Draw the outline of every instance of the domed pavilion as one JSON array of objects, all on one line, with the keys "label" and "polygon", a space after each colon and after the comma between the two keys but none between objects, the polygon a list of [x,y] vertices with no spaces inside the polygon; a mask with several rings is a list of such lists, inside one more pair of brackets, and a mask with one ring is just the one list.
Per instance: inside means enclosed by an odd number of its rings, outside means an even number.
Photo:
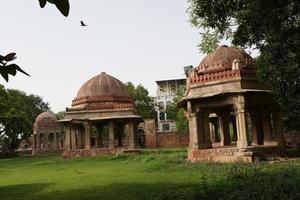
[{"label": "domed pavilion", "polygon": [[110,154],[114,154],[120,151],[133,151],[138,147],[137,132],[137,126],[143,120],[137,114],[134,102],[129,94],[125,85],[119,80],[103,72],[102,73],[92,78],[82,85],[72,103],[71,107],[66,109],[65,118],[59,121],[65,125],[65,146],[64,157],[85,156],[90,156]]},{"label": "domed pavilion", "polygon": [[239,49],[224,45],[219,47],[214,51],[206,56],[197,67],[192,70],[187,79],[187,90],[184,96],[178,104],[178,106],[184,108],[188,117],[190,140],[188,157],[192,162],[203,161],[217,161],[224,162],[240,160],[250,162],[259,157],[260,158],[268,156],[280,155],[284,152],[283,123],[279,107],[270,94],[270,92],[263,84],[258,81],[256,74],[257,71],[254,59],[250,55]]},{"label": "domed pavilion", "polygon": [[57,118],[56,117],[53,113],[49,112],[42,112],[36,119],[33,128],[33,140],[32,153],[33,155],[43,153],[50,153],[61,152],[63,148],[63,139],[64,141],[62,130],[60,126],[55,122],[57,122]]}]

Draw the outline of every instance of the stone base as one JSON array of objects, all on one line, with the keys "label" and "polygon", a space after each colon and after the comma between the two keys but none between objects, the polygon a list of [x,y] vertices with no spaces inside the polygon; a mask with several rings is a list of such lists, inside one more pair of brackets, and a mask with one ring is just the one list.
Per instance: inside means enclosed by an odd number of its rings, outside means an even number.
[{"label": "stone base", "polygon": [[84,149],[79,149],[73,150],[63,151],[63,155],[62,153],[63,158],[72,158],[79,157],[96,156],[106,156],[110,155],[127,154],[138,154],[142,151],[139,149],[132,149],[116,148],[112,149],[106,148],[97,148],[88,150]]},{"label": "stone base", "polygon": [[284,148],[276,146],[252,146],[245,148],[247,149],[242,149],[235,147],[230,146],[232,147],[221,147],[210,149],[189,149],[188,155],[188,159],[193,162],[199,162],[203,161],[210,162],[234,162],[238,161],[245,162],[252,162],[256,160],[269,160],[270,158],[286,156],[286,153]]},{"label": "stone base", "polygon": [[42,150],[32,149],[32,155],[38,155],[53,154],[58,154],[63,152],[63,151],[62,149],[54,150],[49,150],[51,149],[46,150]]}]

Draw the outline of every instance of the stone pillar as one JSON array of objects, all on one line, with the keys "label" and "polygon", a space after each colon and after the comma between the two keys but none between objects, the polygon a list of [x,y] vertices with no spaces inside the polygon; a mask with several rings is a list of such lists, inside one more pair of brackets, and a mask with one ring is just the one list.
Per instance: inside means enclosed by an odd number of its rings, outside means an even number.
[{"label": "stone pillar", "polygon": [[238,148],[247,148],[245,147],[249,146],[249,137],[247,125],[247,116],[245,108],[245,99],[243,95],[239,95],[237,99],[237,101],[235,105],[236,109],[236,119],[237,129],[238,135],[237,133],[238,138],[237,145]]},{"label": "stone pillar", "polygon": [[69,129],[71,130],[71,149],[73,150],[77,149],[76,144],[76,129],[74,128]]},{"label": "stone pillar", "polygon": [[220,143],[222,144],[220,145],[226,146],[231,145],[230,134],[229,126],[229,122],[230,118],[229,113],[221,113],[219,117],[220,127],[221,139]]},{"label": "stone pillar", "polygon": [[285,142],[283,128],[284,123],[283,120],[281,112],[277,112],[273,113],[274,128],[275,134],[276,139],[278,143],[278,146],[283,147],[285,147]]},{"label": "stone pillar", "polygon": [[85,148],[86,150],[90,150],[91,148],[91,127],[89,123],[88,122],[84,122],[83,125],[84,125],[84,129],[85,143]]},{"label": "stone pillar", "polygon": [[[261,115],[262,119],[263,130],[264,138],[264,145],[272,145],[273,143],[271,135],[271,131],[272,131],[271,127],[271,123],[269,115],[269,113],[264,113]],[[266,110],[265,112],[267,112]]]},{"label": "stone pillar", "polygon": [[54,135],[53,140],[53,148],[54,150],[58,150],[58,138],[56,137],[58,137],[56,132],[52,133],[54,134],[53,137]]},{"label": "stone pillar", "polygon": [[65,140],[64,149],[68,151],[71,150],[71,141],[70,136],[71,138],[70,128],[69,126],[65,126]]},{"label": "stone pillar", "polygon": [[109,148],[115,148],[115,142],[114,127],[114,122],[112,121],[110,121],[108,127],[109,125]]},{"label": "stone pillar", "polygon": [[128,124],[128,144],[129,148],[133,148],[132,149],[137,147],[138,146],[137,143],[137,133],[135,123],[132,121],[131,120]]},{"label": "stone pillar", "polygon": [[77,147],[78,149],[82,149],[82,132],[78,129],[76,130],[77,142]]},{"label": "stone pillar", "polygon": [[190,137],[189,148],[194,149],[199,149],[199,139],[198,128],[197,117],[195,113],[191,113],[188,120],[189,124],[189,135]]}]

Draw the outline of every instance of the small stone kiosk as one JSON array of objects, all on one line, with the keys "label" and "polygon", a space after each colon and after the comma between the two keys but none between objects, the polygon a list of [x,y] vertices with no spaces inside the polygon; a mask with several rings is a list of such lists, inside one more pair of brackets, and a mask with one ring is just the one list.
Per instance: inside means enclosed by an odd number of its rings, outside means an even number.
[{"label": "small stone kiosk", "polygon": [[115,154],[119,152],[138,152],[138,145],[137,130],[138,124],[143,120],[137,114],[134,102],[130,96],[125,85],[119,80],[103,72],[101,74],[94,77],[87,81],[79,90],[76,97],[73,101],[71,107],[66,109],[65,118],[58,121],[64,124],[65,130],[65,149],[63,153],[63,157],[68,158],[79,156],[91,156]]},{"label": "small stone kiosk", "polygon": [[183,98],[179,101],[178,106],[184,108],[188,117],[190,139],[188,157],[192,162],[203,161],[215,161],[219,162],[242,161],[251,162],[257,158],[265,158],[271,156],[281,155],[284,151],[283,123],[279,108],[277,104],[272,98],[268,89],[257,81],[255,61],[246,53],[236,48],[230,47],[224,45],[219,47],[213,52],[207,55],[202,61],[199,66],[192,70],[187,80],[187,90]]},{"label": "small stone kiosk", "polygon": [[52,153],[62,152],[63,148],[64,135],[60,126],[56,123],[57,119],[55,115],[53,113],[49,112],[42,112],[36,119],[33,128],[33,137],[32,154]]}]

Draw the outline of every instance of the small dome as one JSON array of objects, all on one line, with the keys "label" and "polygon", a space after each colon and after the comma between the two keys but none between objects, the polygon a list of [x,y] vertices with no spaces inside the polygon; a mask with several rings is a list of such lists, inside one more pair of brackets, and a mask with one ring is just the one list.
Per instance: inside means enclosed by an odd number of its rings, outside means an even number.
[{"label": "small dome", "polygon": [[104,72],[92,78],[82,85],[77,94],[76,98],[72,102],[72,107],[76,109],[76,108],[80,108],[89,110],[93,110],[109,108],[113,108],[123,103],[133,104],[133,101],[127,90],[126,86],[119,80],[109,75]]},{"label": "small dome", "polygon": [[245,67],[255,67],[254,59],[244,51],[237,48],[231,47],[226,46],[228,45],[224,45],[220,46],[215,50],[207,55],[201,62],[198,67],[199,72],[208,71],[218,71],[230,68],[232,68],[233,61],[234,62],[239,62]]},{"label": "small dome", "polygon": [[52,113],[48,111],[47,111],[45,112],[44,112],[37,116],[36,121],[35,119],[35,123],[38,123],[44,120],[45,119],[51,119],[55,121],[57,120],[56,116]]},{"label": "small dome", "polygon": [[46,111],[48,112],[44,112],[37,116],[37,117],[33,126],[33,133],[36,134],[39,132],[45,133],[48,132],[56,132],[56,130],[59,130],[59,127],[57,123],[56,124],[57,119],[55,115],[53,113]]}]

